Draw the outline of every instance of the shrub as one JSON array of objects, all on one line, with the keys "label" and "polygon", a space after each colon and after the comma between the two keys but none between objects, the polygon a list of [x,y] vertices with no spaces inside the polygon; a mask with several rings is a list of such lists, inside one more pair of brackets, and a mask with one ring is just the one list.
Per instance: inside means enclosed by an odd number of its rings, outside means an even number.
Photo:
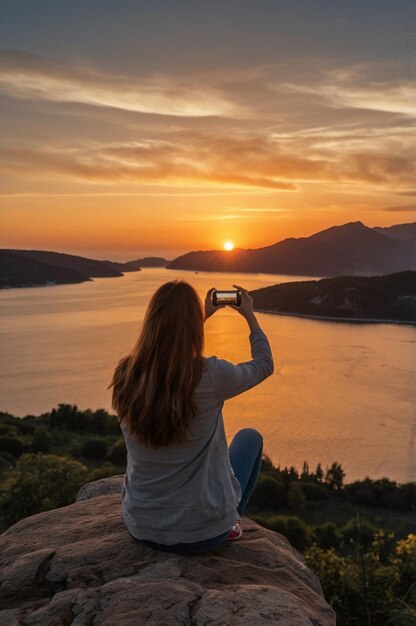
[{"label": "shrub", "polygon": [[107,455],[108,449],[106,442],[102,439],[89,439],[82,445],[81,450],[81,455],[84,457],[89,459],[100,460],[104,458]]},{"label": "shrub", "polygon": [[87,482],[89,482],[109,477],[116,475],[117,473],[116,467],[110,462],[106,462],[101,466],[91,471],[89,474]]},{"label": "shrub", "polygon": [[[358,539],[358,523],[356,518],[351,518],[340,530],[345,540],[350,543],[356,543]],[[364,520],[365,521],[360,521],[360,536],[363,546],[367,546],[371,544],[378,529],[370,523]]]},{"label": "shrub", "polygon": [[313,501],[317,502],[330,499],[330,494],[327,488],[326,489],[323,485],[311,482],[300,482],[302,489],[305,496],[308,501]]},{"label": "shrub", "polygon": [[335,523],[329,521],[321,525],[314,528],[315,535],[317,539],[319,546],[325,548],[338,547],[342,538],[342,535]]},{"label": "shrub", "polygon": [[11,468],[14,465],[2,454],[0,454],[0,473]]},{"label": "shrub", "polygon": [[110,461],[116,465],[120,465],[125,466],[127,461],[127,451],[124,439],[120,438],[113,446],[107,457]]},{"label": "shrub", "polygon": [[371,486],[367,483],[363,481],[357,481],[346,486],[346,492],[350,498],[354,503],[367,505],[369,504],[373,504],[373,496]]},{"label": "shrub", "polygon": [[253,492],[250,499],[250,505],[262,510],[273,509],[278,508],[285,504],[286,498],[286,494],[283,481],[277,477],[274,477],[266,475],[261,475]]},{"label": "shrub", "polygon": [[305,509],[306,499],[304,494],[302,488],[298,482],[292,482],[290,485],[288,497],[288,505],[295,513],[299,513]]},{"label": "shrub", "polygon": [[367,623],[364,603],[362,599],[362,590],[360,568],[348,557],[337,556],[334,549],[326,550],[314,545],[306,550],[305,557],[307,564],[318,576],[327,602],[333,607],[337,614],[337,625],[363,624]]},{"label": "shrub", "polygon": [[[27,434],[31,434],[35,431],[36,427],[35,424],[32,423],[25,418],[21,418],[23,419],[18,419],[16,422],[16,427],[18,428],[19,432],[23,434],[23,435]],[[29,417],[33,419],[33,416],[29,416]]]},{"label": "shrub", "polygon": [[0,459],[4,460],[8,465],[14,466],[16,461],[16,457],[7,452],[0,452]]},{"label": "shrub", "polygon": [[10,454],[15,457],[19,457],[24,451],[24,446],[21,440],[13,437],[4,436],[0,438],[0,452],[5,452]]},{"label": "shrub", "polygon": [[79,488],[85,483],[88,472],[87,468],[80,463],[57,455],[24,453],[16,464],[14,480],[6,494],[2,494],[0,503],[6,523],[11,524],[27,516],[43,511],[49,510],[72,503],[75,499]]},{"label": "shrub", "polygon": [[293,516],[274,515],[266,520],[264,524],[266,527],[270,529],[285,535],[292,545],[298,550],[303,551],[307,546],[311,544],[312,538],[312,533],[306,524],[300,518]]},{"label": "shrub", "polygon": [[32,441],[31,448],[33,452],[41,452],[45,453],[50,451],[52,440],[50,435],[45,429],[41,428],[37,428],[34,433]]},{"label": "shrub", "polygon": [[395,551],[395,555],[392,560],[396,573],[395,589],[396,593],[403,596],[407,594],[412,586],[416,586],[416,534],[409,534],[407,538],[399,541],[396,545]]}]

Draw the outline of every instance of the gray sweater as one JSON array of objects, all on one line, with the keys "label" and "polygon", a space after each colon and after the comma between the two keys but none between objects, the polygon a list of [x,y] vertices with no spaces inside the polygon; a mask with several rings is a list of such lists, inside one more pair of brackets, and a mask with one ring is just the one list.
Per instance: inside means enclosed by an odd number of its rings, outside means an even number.
[{"label": "gray sweater", "polygon": [[224,401],[253,387],[273,373],[273,360],[269,343],[263,331],[257,328],[249,334],[252,360],[236,365],[213,356],[205,359],[205,367],[201,379],[194,392],[198,412],[189,425],[189,441],[155,449],[141,445],[122,427],[128,453],[126,473],[122,490],[122,513],[127,528],[134,537],[168,545],[204,541],[230,530],[238,518],[237,507],[241,498],[241,487],[230,464],[222,412]]}]

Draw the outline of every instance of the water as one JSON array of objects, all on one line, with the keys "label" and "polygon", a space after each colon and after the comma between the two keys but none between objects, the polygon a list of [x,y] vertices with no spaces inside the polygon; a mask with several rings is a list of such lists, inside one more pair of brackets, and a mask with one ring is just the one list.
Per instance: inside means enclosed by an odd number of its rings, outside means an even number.
[{"label": "water", "polygon": [[[362,324],[321,321],[258,313],[258,318],[272,345],[276,366],[274,375],[258,387],[225,403],[224,414],[227,437],[231,438],[239,428],[253,426],[263,433],[266,452],[276,464],[301,466],[306,459],[313,469],[319,461],[325,466],[336,460],[342,464],[350,481],[369,475],[373,478],[385,476],[402,482],[416,479],[416,411],[415,402],[416,328],[391,324]],[[111,408],[111,396],[108,388],[116,362],[129,351],[135,341],[150,297],[160,283],[181,277],[192,283],[203,297],[209,287],[228,288],[235,282],[250,289],[295,279],[287,276],[222,274],[148,269],[119,278],[103,278],[81,284],[0,291],[1,320],[1,358],[0,409],[21,416],[48,411],[59,403],[77,404],[80,409]],[[243,318],[233,310],[222,309],[206,322],[206,353],[238,362],[250,359],[247,325]]]}]

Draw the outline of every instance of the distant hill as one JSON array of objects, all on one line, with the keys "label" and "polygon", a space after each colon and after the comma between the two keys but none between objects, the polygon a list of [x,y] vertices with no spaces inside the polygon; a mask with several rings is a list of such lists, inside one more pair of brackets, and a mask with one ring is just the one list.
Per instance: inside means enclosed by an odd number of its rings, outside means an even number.
[{"label": "distant hill", "polygon": [[0,250],[0,288],[11,287],[28,287],[36,285],[79,283],[90,279],[89,277],[75,270],[54,266],[21,256],[4,250]]},{"label": "distant hill", "polygon": [[157,267],[165,267],[171,262],[165,258],[159,257],[146,257],[139,259],[125,262],[125,265],[129,266],[134,269]]},{"label": "distant hill", "polygon": [[237,249],[231,252],[222,251],[205,251],[191,252],[177,258],[168,265],[168,269],[181,269],[205,271],[242,272],[254,272],[314,276],[359,275],[383,274],[408,270],[416,270],[416,241],[400,241],[379,233],[360,222],[352,222],[339,226],[335,226],[319,232],[309,237],[287,239],[267,247],[250,250]]},{"label": "distant hill", "polygon": [[379,233],[394,239],[405,240],[416,240],[416,222],[404,224],[394,225],[390,227],[375,227],[372,229]]},{"label": "distant hill", "polygon": [[408,271],[381,276],[364,277],[350,276],[322,279],[318,281],[303,281],[279,284],[249,292],[253,298],[256,310],[324,317],[399,321],[416,323],[416,271]]},{"label": "distant hill", "polygon": [[2,249],[0,253],[0,287],[23,287],[39,285],[77,283],[89,280],[93,277],[116,277],[124,275],[120,270],[129,271],[134,271],[134,268],[118,263],[90,259],[83,257],[54,252],[29,250]]}]

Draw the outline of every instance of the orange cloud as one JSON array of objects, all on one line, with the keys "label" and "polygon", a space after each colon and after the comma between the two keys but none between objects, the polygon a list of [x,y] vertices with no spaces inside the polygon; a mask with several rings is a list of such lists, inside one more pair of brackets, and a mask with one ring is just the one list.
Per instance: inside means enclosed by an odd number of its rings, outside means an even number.
[{"label": "orange cloud", "polygon": [[294,190],[304,182],[358,183],[376,186],[390,185],[397,190],[402,186],[410,186],[416,177],[416,165],[411,147],[396,141],[393,150],[390,141],[376,150],[346,143],[341,150],[337,144],[326,146],[320,138],[316,151],[311,143],[302,151],[300,139],[293,147],[269,137],[256,134],[247,134],[225,137],[216,133],[188,132],[173,133],[165,140],[107,144],[94,144],[66,150],[51,147],[42,149],[7,149],[0,151],[3,171],[33,176],[56,177],[64,179],[113,184],[156,184],[169,186],[186,185],[204,185],[208,187],[248,187],[277,190]]}]

